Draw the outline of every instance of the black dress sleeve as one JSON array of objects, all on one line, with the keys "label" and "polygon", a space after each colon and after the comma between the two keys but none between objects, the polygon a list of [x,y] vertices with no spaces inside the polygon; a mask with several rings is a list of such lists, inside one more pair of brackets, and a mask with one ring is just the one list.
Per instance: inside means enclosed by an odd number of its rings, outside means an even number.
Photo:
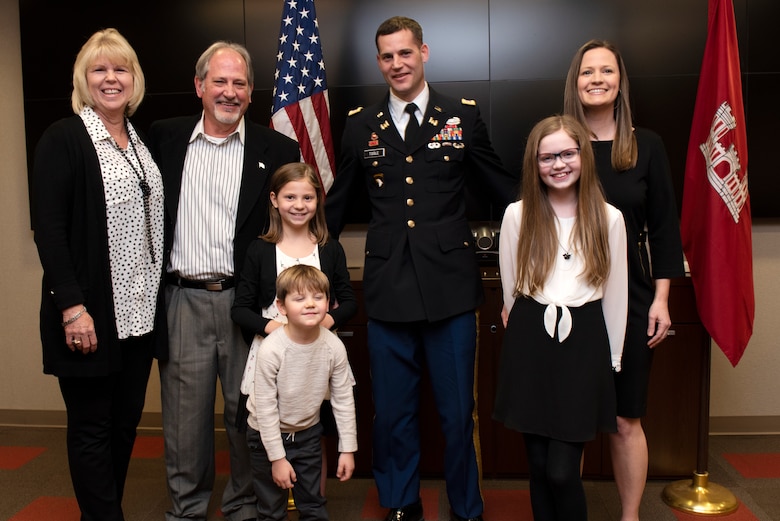
[{"label": "black dress sleeve", "polygon": [[647,177],[647,193],[646,218],[652,275],[652,279],[666,279],[684,276],[683,257],[679,222],[674,189],[672,184],[671,169],[666,151],[660,136],[650,131],[638,132],[638,138],[645,142],[648,149],[649,159]]}]

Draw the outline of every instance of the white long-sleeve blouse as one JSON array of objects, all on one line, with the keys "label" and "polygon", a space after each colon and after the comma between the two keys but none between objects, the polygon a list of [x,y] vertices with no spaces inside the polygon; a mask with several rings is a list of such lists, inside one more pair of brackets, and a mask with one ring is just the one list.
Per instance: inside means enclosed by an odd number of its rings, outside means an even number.
[{"label": "white long-sleeve blouse", "polygon": [[[627,250],[625,224],[621,212],[614,207],[605,203],[607,207],[610,257],[610,273],[604,285],[595,288],[582,280],[580,276],[584,267],[582,256],[570,247],[570,237],[576,218],[558,218],[559,249],[554,268],[546,281],[542,292],[530,296],[535,300],[546,306],[544,326],[548,334],[553,337],[556,329],[557,309],[561,309],[562,315],[558,323],[558,339],[563,342],[575,325],[572,321],[568,307],[577,307],[602,298],[602,307],[609,338],[613,370],[620,371],[627,318],[628,303]],[[522,223],[522,200],[508,205],[503,218],[499,239],[499,262],[504,305],[508,313],[514,304],[517,279],[517,261],[518,239]],[[525,288],[521,293],[528,294]]]}]

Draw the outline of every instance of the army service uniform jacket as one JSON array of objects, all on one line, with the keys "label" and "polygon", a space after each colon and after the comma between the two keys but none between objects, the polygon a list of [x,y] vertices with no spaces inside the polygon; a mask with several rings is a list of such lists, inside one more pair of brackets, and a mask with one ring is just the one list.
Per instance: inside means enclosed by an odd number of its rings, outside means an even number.
[{"label": "army service uniform jacket", "polygon": [[326,214],[330,231],[336,238],[343,227],[346,208],[353,202],[353,183],[364,183],[370,200],[371,216],[367,233],[363,284],[367,314],[371,318],[390,322],[437,321],[476,309],[483,300],[472,232],[467,219],[465,190],[467,178],[471,177],[490,194],[499,216],[517,194],[517,180],[506,171],[492,147],[487,130],[474,101],[450,99],[430,89],[430,100],[419,131],[413,143],[406,144],[394,125],[388,109],[389,92],[381,103],[365,109],[352,111],[346,122],[336,179],[326,198]]}]

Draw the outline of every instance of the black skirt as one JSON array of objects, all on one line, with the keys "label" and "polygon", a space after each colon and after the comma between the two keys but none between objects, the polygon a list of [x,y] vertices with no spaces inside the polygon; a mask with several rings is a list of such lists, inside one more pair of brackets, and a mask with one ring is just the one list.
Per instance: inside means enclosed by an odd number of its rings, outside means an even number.
[{"label": "black skirt", "polygon": [[[598,432],[616,432],[616,401],[609,342],[600,299],[577,308],[569,308],[572,318],[572,328],[569,337],[562,342],[558,343],[556,326],[555,338],[551,338],[545,330],[543,317],[546,306],[530,298],[518,297],[510,313],[501,350],[494,418],[514,430],[571,442],[584,442],[594,439]],[[558,308],[558,320],[562,312]]]}]

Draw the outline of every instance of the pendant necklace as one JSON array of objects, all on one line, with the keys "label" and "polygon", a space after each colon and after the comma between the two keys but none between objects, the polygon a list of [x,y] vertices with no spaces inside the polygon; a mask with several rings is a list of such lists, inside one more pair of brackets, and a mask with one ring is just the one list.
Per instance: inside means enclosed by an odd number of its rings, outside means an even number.
[{"label": "pendant necklace", "polygon": [[112,137],[114,145],[124,158],[137,177],[142,194],[142,200],[143,200],[146,237],[152,261],[154,264],[156,259],[152,237],[151,228],[150,197],[151,193],[151,189],[147,181],[147,176],[145,170],[134,145],[125,120],[125,128],[128,138],[128,149],[132,150],[134,156],[141,170],[140,173],[133,163],[127,155],[126,151],[121,148]]},{"label": "pendant necklace", "polygon": [[[558,219],[556,215],[556,239],[560,247],[563,252],[562,256],[565,261],[569,261],[572,257],[572,247],[566,248],[561,241],[561,235],[564,231],[563,226],[559,219]],[[567,242],[571,241],[571,229],[566,234]]]},{"label": "pendant necklace", "polygon": [[573,254],[568,251],[568,249],[563,246],[563,245],[558,238],[558,242],[560,246],[563,251],[562,257],[567,261],[571,259],[572,255]]}]

